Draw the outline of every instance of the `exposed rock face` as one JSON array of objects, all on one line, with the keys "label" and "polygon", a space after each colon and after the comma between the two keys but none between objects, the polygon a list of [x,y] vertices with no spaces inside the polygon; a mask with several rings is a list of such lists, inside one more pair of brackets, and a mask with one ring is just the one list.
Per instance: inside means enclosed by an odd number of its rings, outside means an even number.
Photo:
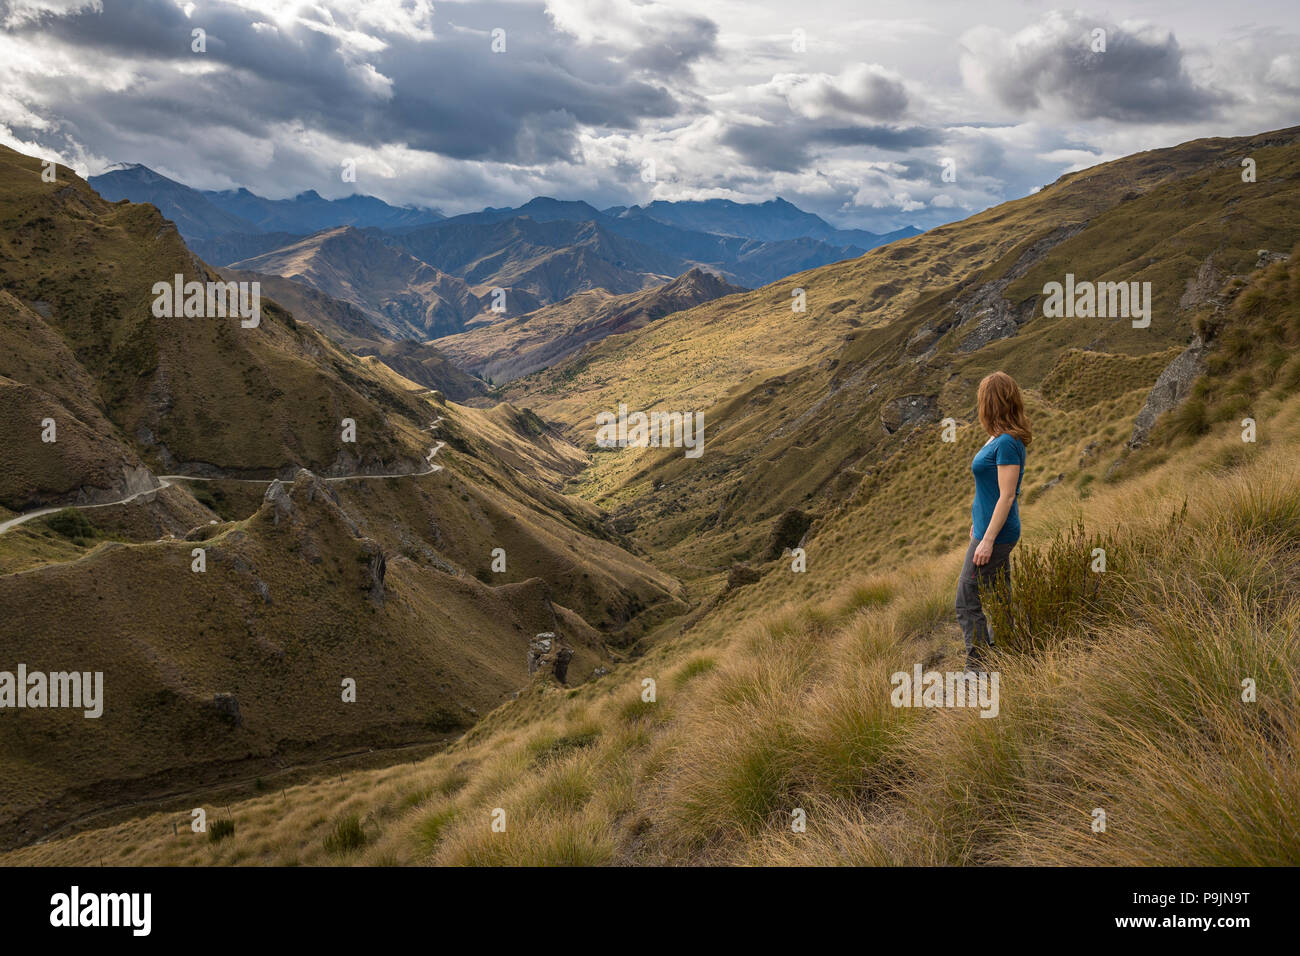
[{"label": "exposed rock face", "polygon": [[574,655],[573,649],[560,641],[554,632],[538,633],[530,643],[528,653],[528,669],[530,676],[540,672],[544,675],[548,673],[559,683],[564,683],[567,678],[567,669]]},{"label": "exposed rock face", "polygon": [[882,406],[881,413],[882,426],[887,434],[892,434],[905,426],[923,422],[937,422],[940,417],[936,397],[924,395],[906,395],[886,401]]},{"label": "exposed rock face", "polygon": [[557,681],[561,683],[565,683],[567,678],[567,669],[575,652],[567,646],[562,646],[557,649],[553,665],[553,673]]},{"label": "exposed rock face", "polygon": [[327,482],[307,469],[299,468],[291,484],[278,479],[272,481],[263,497],[264,505],[269,503],[273,523],[277,526],[286,520],[294,519],[308,505],[319,502],[339,515],[355,536],[362,536],[355,523],[340,507],[337,493]]},{"label": "exposed rock face", "polygon": [[123,475],[122,490],[124,495],[131,495],[159,488],[159,482],[148,468],[142,465],[134,467],[123,465]]},{"label": "exposed rock face", "polygon": [[1137,448],[1145,444],[1150,432],[1160,415],[1178,406],[1187,397],[1193,383],[1205,371],[1204,357],[1208,347],[1198,335],[1189,347],[1172,361],[1160,375],[1135,420],[1133,432],[1128,444],[1129,448]]},{"label": "exposed rock face", "polygon": [[1195,275],[1188,278],[1178,306],[1182,310],[1192,310],[1208,303],[1214,303],[1223,281],[1223,276],[1215,266],[1212,254],[1202,262]]},{"label": "exposed rock face", "polygon": [[812,516],[798,509],[792,508],[783,513],[777,522],[770,536],[766,559],[771,560],[778,558],[788,549],[796,548],[807,532],[813,520]]},{"label": "exposed rock face", "polygon": [[529,644],[527,661],[529,675],[534,674],[541,665],[542,660],[550,653],[555,643],[556,635],[552,632],[545,632],[537,635]]},{"label": "exposed rock face", "polygon": [[[1015,307],[1007,301],[1003,294],[1008,285],[1023,275],[1055,246],[1082,231],[1087,226],[1085,222],[1062,226],[1032,243],[1009,270],[999,278],[976,287],[974,291],[958,304],[951,325],[959,328],[973,325],[956,348],[957,353],[972,353],[994,341],[1015,335],[1020,325],[1032,318],[1037,310],[1037,296]],[[927,340],[924,336],[914,346],[921,349],[929,348],[937,339],[937,335]],[[942,333],[946,328],[934,330]]]},{"label": "exposed rock face", "polygon": [[273,513],[273,523],[278,526],[282,519],[287,520],[293,512],[294,507],[286,485],[280,479],[273,480],[264,495],[264,502],[272,504]]},{"label": "exposed rock face", "polygon": [[369,599],[382,606],[385,598],[385,589],[384,584],[387,562],[387,556],[379,543],[371,539],[367,539],[362,542],[362,554],[368,556],[365,568],[364,582],[362,586],[368,593]]},{"label": "exposed rock face", "polygon": [[211,706],[221,718],[236,727],[242,726],[242,716],[237,698],[232,693],[215,693]]}]

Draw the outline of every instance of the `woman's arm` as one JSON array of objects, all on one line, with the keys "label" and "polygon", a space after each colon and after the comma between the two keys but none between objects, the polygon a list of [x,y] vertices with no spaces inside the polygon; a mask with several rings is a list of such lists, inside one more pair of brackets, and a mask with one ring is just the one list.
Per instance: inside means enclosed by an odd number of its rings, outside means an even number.
[{"label": "woman's arm", "polygon": [[972,559],[974,565],[984,565],[990,560],[994,541],[1005,523],[1015,499],[1020,467],[1016,465],[998,465],[999,498],[989,522],[985,535],[977,547]]}]

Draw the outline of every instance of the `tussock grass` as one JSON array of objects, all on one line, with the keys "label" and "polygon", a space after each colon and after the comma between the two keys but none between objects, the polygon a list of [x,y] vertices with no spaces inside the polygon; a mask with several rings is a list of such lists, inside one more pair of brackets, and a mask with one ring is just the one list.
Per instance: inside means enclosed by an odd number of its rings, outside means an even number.
[{"label": "tussock grass", "polygon": [[[1023,646],[1006,639],[992,663],[1001,677],[999,715],[983,719],[975,709],[899,709],[890,704],[891,674],[913,668],[954,669],[964,653],[950,609],[961,552],[957,548],[887,576],[868,571],[821,601],[726,611],[681,639],[660,644],[575,695],[541,685],[485,718],[467,739],[422,762],[323,781],[232,805],[241,832],[258,838],[213,844],[171,836],[170,821],[155,816],[7,855],[10,862],[65,862],[96,855],[105,846],[124,863],[292,864],[601,865],[634,863],[843,864],[1275,865],[1300,861],[1300,765],[1300,474],[1294,449],[1300,436],[1300,399],[1294,399],[1263,430],[1270,442],[1231,456],[1237,434],[1210,435],[1195,450],[1083,499],[1063,497],[1028,512],[1009,606],[1033,631]],[[366,844],[340,856],[324,847],[342,813],[365,821]],[[1108,564],[1096,593],[1081,590],[1097,542],[1107,543]],[[641,700],[644,677],[657,680],[656,702]],[[496,810],[504,811],[505,831],[492,828]],[[800,810],[807,830],[793,828]]]},{"label": "tussock grass", "polygon": [[366,844],[366,836],[359,816],[355,814],[349,814],[336,822],[324,842],[324,848],[328,854],[341,854],[351,852],[359,849]]}]

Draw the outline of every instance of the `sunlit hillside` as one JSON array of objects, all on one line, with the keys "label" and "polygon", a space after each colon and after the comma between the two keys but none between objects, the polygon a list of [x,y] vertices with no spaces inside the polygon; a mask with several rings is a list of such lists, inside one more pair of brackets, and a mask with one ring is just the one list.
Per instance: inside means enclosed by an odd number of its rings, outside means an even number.
[{"label": "sunlit hillside", "polygon": [[[211,796],[194,790],[6,854],[6,863],[247,864],[1283,864],[1300,859],[1300,769],[1300,271],[1295,207],[1300,151],[1295,130],[1236,140],[1202,141],[1081,171],[1028,198],[780,284],[673,314],[512,385],[494,410],[446,405],[445,437],[458,467],[428,506],[438,522],[462,486],[478,505],[457,511],[457,538],[484,512],[530,495],[526,573],[563,592],[568,634],[588,624],[615,639],[589,642],[580,685],[542,669],[441,753],[390,766],[226,788],[213,814],[234,824],[221,840],[186,830],[190,810]],[[1000,367],[1022,381],[1033,427],[1010,601],[993,605],[1000,690],[997,720],[972,709],[902,708],[891,699],[894,673],[958,668],[965,654],[953,616],[953,588],[968,537],[970,458],[983,439],[972,412],[978,378]],[[706,412],[706,451],[595,449],[594,416],[618,405]],[[1152,282],[1153,320],[1045,318],[1041,290],[1063,274]],[[404,542],[381,518],[420,506],[413,489],[382,486],[338,497],[390,551]],[[265,506],[241,527],[260,549],[277,547]],[[1243,183],[1236,160],[1247,152],[1259,162],[1259,182]],[[451,544],[446,557],[487,578],[491,574]],[[403,575],[432,575],[436,562],[416,555]],[[807,289],[809,313],[790,312],[790,289]]]}]

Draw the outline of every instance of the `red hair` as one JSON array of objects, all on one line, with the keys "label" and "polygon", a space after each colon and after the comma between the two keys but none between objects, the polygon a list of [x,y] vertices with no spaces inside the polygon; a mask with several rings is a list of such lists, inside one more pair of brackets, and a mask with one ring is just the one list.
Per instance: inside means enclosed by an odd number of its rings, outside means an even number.
[{"label": "red hair", "polygon": [[993,437],[1006,432],[1012,435],[1028,446],[1033,438],[1025,412],[1023,399],[1020,388],[1011,376],[1000,370],[983,378],[978,386],[977,401],[978,417],[986,432]]}]

